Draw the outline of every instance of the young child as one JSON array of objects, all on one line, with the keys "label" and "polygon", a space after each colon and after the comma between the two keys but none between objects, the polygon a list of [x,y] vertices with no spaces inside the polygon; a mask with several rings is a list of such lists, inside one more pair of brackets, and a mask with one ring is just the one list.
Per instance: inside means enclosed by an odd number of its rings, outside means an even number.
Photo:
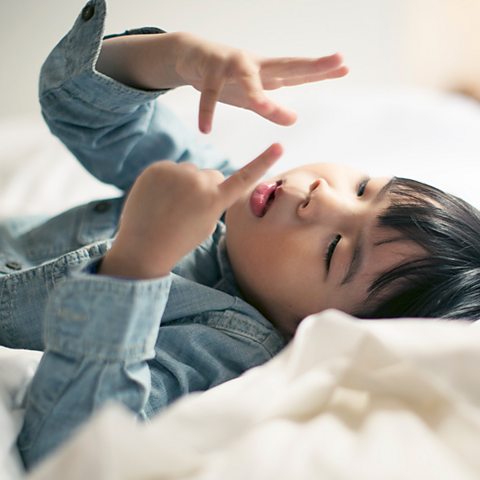
[{"label": "young child", "polygon": [[276,143],[235,174],[229,162],[191,135],[155,98],[164,90],[188,83],[201,91],[199,128],[210,132],[215,103],[219,100],[251,110],[278,124],[291,125],[296,115],[268,99],[262,90],[344,76],[347,71],[338,55],[316,59],[263,59],[183,33],[166,34],[154,29],[141,29],[102,41],[105,0],[92,0],[86,5],[70,33],[57,45],[42,69],[40,92],[43,114],[50,127],[93,175],[128,192],[125,197],[89,203],[32,226],[18,220],[3,223],[0,239],[6,267],[2,279],[1,340],[3,345],[46,350],[27,395],[25,422],[17,444],[28,468],[65,440],[92,412],[109,400],[120,401],[141,418],[148,418],[187,392],[206,390],[270,359],[283,348],[304,316],[330,307],[361,316],[458,316],[462,302],[438,296],[452,281],[454,272],[472,270],[469,236],[479,235],[480,218],[468,204],[426,185],[405,179],[373,178],[353,169],[330,164],[305,165],[265,181],[259,180],[282,152]]}]

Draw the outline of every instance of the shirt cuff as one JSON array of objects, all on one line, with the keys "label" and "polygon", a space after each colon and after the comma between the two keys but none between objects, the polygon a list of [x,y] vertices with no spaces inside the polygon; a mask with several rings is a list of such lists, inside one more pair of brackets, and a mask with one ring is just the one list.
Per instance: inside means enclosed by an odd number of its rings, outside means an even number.
[{"label": "shirt cuff", "polygon": [[[139,105],[150,102],[169,89],[149,90],[143,90],[128,86],[97,71],[95,67],[101,49],[104,32],[106,13],[106,4],[104,0],[91,0],[83,9],[72,28],[53,50],[42,67],[39,88],[40,98],[61,87],[70,95],[84,101],[87,105],[94,104],[99,108],[108,111],[127,112]],[[160,33],[164,31],[151,26],[127,31],[120,35],[128,35],[144,33]]]},{"label": "shirt cuff", "polygon": [[117,361],[134,362],[154,357],[154,349],[162,316],[168,299],[171,285],[171,275],[154,280],[130,280],[91,274],[78,271],[55,289],[47,305],[45,316],[45,341],[46,349],[74,358],[87,358],[103,361]]},{"label": "shirt cuff", "polygon": [[105,35],[102,40],[105,40],[111,38],[119,37],[123,36],[134,35],[157,34],[166,33],[166,31],[161,29],[157,27],[139,27],[141,28],[131,29],[127,30],[122,33],[113,34]]}]

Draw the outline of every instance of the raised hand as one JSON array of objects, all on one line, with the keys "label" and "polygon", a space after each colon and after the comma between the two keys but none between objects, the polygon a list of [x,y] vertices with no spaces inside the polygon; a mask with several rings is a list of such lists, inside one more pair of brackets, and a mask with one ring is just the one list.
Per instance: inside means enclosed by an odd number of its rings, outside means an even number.
[{"label": "raised hand", "polygon": [[104,41],[96,66],[99,71],[119,81],[137,88],[146,89],[158,89],[190,85],[201,92],[199,114],[199,129],[206,134],[211,130],[215,107],[217,101],[248,109],[277,124],[289,125],[295,122],[297,114],[268,98],[265,91],[279,88],[341,77],[347,74],[348,70],[339,54],[316,58],[290,57],[267,58],[258,56],[239,49],[208,41],[186,32],[174,32],[165,34],[139,35],[112,38]]},{"label": "raised hand", "polygon": [[104,258],[99,273],[130,278],[153,278],[167,275],[178,261],[212,233],[221,214],[235,202],[245,191],[259,180],[282,154],[282,148],[278,143],[273,145],[226,180],[218,170],[201,170],[189,163],[178,164],[167,161],[156,162],[144,170],[133,186],[126,201],[122,215],[118,234],[111,249]]},{"label": "raised hand", "polygon": [[348,69],[342,63],[342,57],[338,54],[316,58],[292,57],[265,58],[234,48],[204,40],[190,34],[182,33],[179,39],[180,46],[177,50],[176,71],[185,83],[191,85],[201,92],[199,115],[199,129],[206,134],[211,130],[216,101],[248,109],[275,123],[288,126],[296,121],[296,114],[268,98],[264,91],[340,77],[348,74]]}]

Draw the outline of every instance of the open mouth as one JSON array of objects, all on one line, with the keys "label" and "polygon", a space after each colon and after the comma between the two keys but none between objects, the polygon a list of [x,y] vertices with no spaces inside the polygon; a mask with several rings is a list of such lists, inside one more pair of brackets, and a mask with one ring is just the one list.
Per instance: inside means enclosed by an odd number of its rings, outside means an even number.
[{"label": "open mouth", "polygon": [[280,186],[282,182],[281,180],[274,182],[266,184],[267,183],[262,183],[257,186],[253,192],[250,198],[250,207],[253,214],[257,217],[263,217],[273,203],[278,186]]}]

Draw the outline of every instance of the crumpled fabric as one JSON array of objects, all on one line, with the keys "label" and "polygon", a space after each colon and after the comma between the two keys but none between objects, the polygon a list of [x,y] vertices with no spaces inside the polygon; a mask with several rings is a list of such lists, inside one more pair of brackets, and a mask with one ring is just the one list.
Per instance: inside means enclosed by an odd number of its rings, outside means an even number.
[{"label": "crumpled fabric", "polygon": [[11,349],[0,346],[0,473],[0,479],[11,480],[16,480],[24,477],[24,470],[16,448],[16,438],[21,428],[25,411],[23,403],[28,386],[33,376],[41,357],[41,352]]},{"label": "crumpled fabric", "polygon": [[382,320],[358,320],[333,309],[304,319],[290,345],[271,361],[205,393],[188,395],[147,424],[137,423],[130,414],[116,405],[109,405],[99,413],[70,441],[31,473],[29,480],[82,479],[123,480],[181,479],[185,480],[308,479],[382,480],[389,479],[441,479],[472,480],[480,478],[480,383],[477,378],[480,361],[480,327],[473,322],[408,319]]}]

